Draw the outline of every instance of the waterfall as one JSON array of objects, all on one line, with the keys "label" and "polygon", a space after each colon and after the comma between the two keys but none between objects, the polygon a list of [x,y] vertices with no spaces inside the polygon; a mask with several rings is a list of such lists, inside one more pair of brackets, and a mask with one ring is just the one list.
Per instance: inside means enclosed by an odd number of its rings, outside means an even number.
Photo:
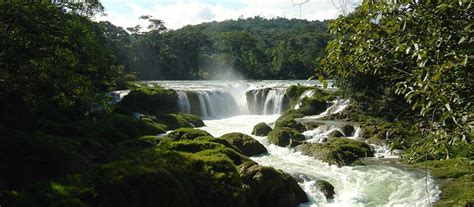
[{"label": "waterfall", "polygon": [[294,109],[299,109],[301,107],[303,99],[307,97],[311,97],[315,92],[314,90],[306,90],[298,99],[298,101],[296,105],[295,104]]},{"label": "waterfall", "polygon": [[191,112],[191,108],[189,100],[187,95],[186,92],[182,91],[177,91],[178,97],[178,102],[180,111],[185,113],[189,113]]},{"label": "waterfall", "polygon": [[303,120],[307,119],[311,120],[312,119],[317,119],[328,116],[328,115],[340,113],[341,112],[347,108],[349,104],[349,100],[340,99],[336,99],[338,100],[333,101],[332,105],[325,110],[325,111],[320,114],[311,116],[307,116],[300,119],[298,120]]},{"label": "waterfall", "polygon": [[239,112],[239,108],[237,103],[234,97],[228,91],[214,90],[196,90],[192,91],[178,91],[178,102],[180,111],[186,113],[191,113],[200,116],[204,118],[215,118],[234,115]]},{"label": "waterfall", "polygon": [[247,101],[249,112],[252,114],[256,114],[260,115],[265,114],[265,115],[278,114],[282,113],[286,109],[288,104],[288,100],[286,96],[285,97],[286,92],[286,88],[259,88],[257,89],[250,90],[246,92]]},{"label": "waterfall", "polygon": [[116,90],[118,91],[113,91],[107,94],[112,97],[112,99],[111,103],[116,103],[120,102],[123,98],[124,97],[130,93],[130,90]]},{"label": "waterfall", "polygon": [[338,126],[322,125],[312,130],[306,131],[302,133],[306,138],[307,140],[305,141],[312,143],[319,143],[327,141],[327,137],[328,138],[330,133],[336,130],[339,130]]}]

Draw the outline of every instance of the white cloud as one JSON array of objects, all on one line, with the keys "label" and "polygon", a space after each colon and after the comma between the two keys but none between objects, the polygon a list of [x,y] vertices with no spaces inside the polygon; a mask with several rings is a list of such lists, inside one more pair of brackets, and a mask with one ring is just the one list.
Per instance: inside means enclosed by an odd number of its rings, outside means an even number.
[{"label": "white cloud", "polygon": [[[106,20],[125,28],[140,24],[146,28],[146,21],[137,19],[139,16],[147,14],[151,15],[155,18],[163,20],[168,28],[175,29],[191,24],[198,24],[204,22],[217,21],[221,21],[229,19],[236,19],[242,16],[243,18],[258,16],[269,18],[279,17],[294,18],[300,18],[300,12],[299,6],[293,5],[291,0],[237,0],[233,1],[227,0],[220,1],[216,0],[212,1],[208,0],[182,0],[172,1],[162,0],[159,2],[147,0],[143,1],[110,0],[108,1],[102,1],[106,9],[107,16],[97,17],[96,20]],[[311,0],[301,6],[301,14],[303,19],[314,20],[320,20],[331,19],[337,17],[339,13],[335,7],[331,4],[331,0]],[[292,0],[297,3],[305,0]]]}]

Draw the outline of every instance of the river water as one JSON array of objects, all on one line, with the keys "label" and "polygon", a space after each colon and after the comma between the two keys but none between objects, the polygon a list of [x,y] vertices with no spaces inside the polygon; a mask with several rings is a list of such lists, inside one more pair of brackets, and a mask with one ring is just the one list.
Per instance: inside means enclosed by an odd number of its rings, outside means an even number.
[{"label": "river water", "polygon": [[[260,164],[282,170],[296,177],[303,189],[308,195],[310,202],[301,205],[301,207],[312,206],[429,206],[438,198],[440,191],[432,178],[423,173],[409,171],[375,161],[368,165],[339,167],[327,164],[315,159],[301,154],[291,149],[272,145],[267,142],[266,137],[252,136],[267,148],[270,153],[250,158]],[[264,122],[271,125],[283,111],[281,91],[286,89],[291,84],[319,85],[317,81],[310,82],[302,81],[155,81],[146,83],[153,85],[159,85],[178,90],[180,104],[182,112],[192,112],[203,117],[206,126],[201,128],[217,137],[227,133],[238,132],[250,135],[254,125]],[[323,179],[334,185],[336,194],[334,199],[328,201],[321,192],[315,188],[315,181]],[[328,110],[320,114],[303,118],[307,120],[320,118],[329,114],[341,112],[349,102],[344,100],[336,100]],[[327,127],[327,131],[319,129],[303,133],[311,140],[318,140],[318,136],[323,136],[330,130],[334,130],[334,127]],[[385,149],[384,146],[373,146],[378,150]],[[350,138],[357,139],[357,132]],[[193,97],[197,97],[195,102],[191,101]],[[381,158],[371,158],[376,160]]]}]

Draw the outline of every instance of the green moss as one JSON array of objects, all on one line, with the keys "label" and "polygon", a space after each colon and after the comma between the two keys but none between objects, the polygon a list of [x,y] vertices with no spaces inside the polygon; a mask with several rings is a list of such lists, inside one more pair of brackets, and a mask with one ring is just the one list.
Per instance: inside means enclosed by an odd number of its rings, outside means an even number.
[{"label": "green moss", "polygon": [[290,108],[294,108],[295,105],[298,104],[298,101],[300,97],[305,91],[310,90],[317,90],[317,88],[313,86],[304,86],[299,84],[297,85],[291,85],[291,86],[287,88],[285,95],[289,98],[290,102]]},{"label": "green moss", "polygon": [[171,139],[174,140],[181,140],[186,139],[191,140],[195,139],[199,137],[208,136],[212,136],[207,132],[205,131],[200,129],[184,128],[180,128],[168,134],[166,137]]},{"label": "green moss", "polygon": [[272,129],[269,125],[264,122],[261,122],[254,126],[254,127],[251,134],[253,135],[260,136],[267,136],[268,134]]},{"label": "green moss", "polygon": [[119,142],[127,139],[139,137],[146,135],[154,135],[164,133],[166,126],[157,122],[151,118],[147,117],[140,119],[135,118],[134,116],[115,113],[107,113],[94,117],[94,119],[67,122],[63,123],[45,122],[42,123],[41,130],[45,133],[57,136],[71,138],[85,137],[86,138],[93,138],[102,142]]},{"label": "green moss", "polygon": [[300,112],[300,110],[290,110],[286,112],[277,119],[275,123],[275,128],[286,127],[294,129],[300,132],[302,132],[306,130],[306,127],[302,124],[296,121],[295,119],[304,117],[305,115]]},{"label": "green moss", "polygon": [[334,187],[333,185],[332,185],[328,182],[324,180],[319,180],[317,181],[316,182],[316,188],[318,189],[324,194],[327,199],[333,199],[335,194]]},{"label": "green moss", "polygon": [[164,125],[166,130],[172,130],[180,128],[189,128],[200,127],[204,126],[202,119],[196,116],[191,114],[186,114],[181,113],[177,114],[167,114],[156,116],[153,121],[160,123]]},{"label": "green moss", "polygon": [[275,145],[284,147],[289,146],[295,146],[305,139],[305,138],[301,133],[294,129],[286,127],[275,127],[268,135],[268,139],[271,144],[275,144]]},{"label": "green moss", "polygon": [[110,151],[107,155],[107,160],[111,161],[126,157],[130,154],[136,152],[146,149],[152,148],[156,145],[155,144],[145,141],[141,139],[130,139],[132,140],[128,140],[115,144],[114,144],[110,147]]},{"label": "green moss", "polygon": [[220,137],[226,140],[230,143],[238,148],[244,155],[249,156],[253,156],[268,153],[267,149],[260,143],[256,140],[249,136],[241,133],[230,133],[222,136]]},{"label": "green moss", "polygon": [[438,179],[441,194],[439,200],[433,205],[438,207],[445,206],[472,206],[474,203],[474,166],[466,160],[452,159],[446,160],[439,160],[423,162],[411,165],[413,167],[420,170],[428,170],[432,176]]},{"label": "green moss", "polygon": [[208,206],[243,206],[244,197],[241,179],[237,170],[232,162],[225,154],[219,153],[212,154],[198,153],[193,154],[168,151],[160,149],[142,151],[121,161],[115,161],[92,169],[88,171],[51,184],[38,186],[33,190],[28,192],[25,196],[44,206],[60,203],[83,203],[89,206]]},{"label": "green moss", "polygon": [[239,148],[232,144],[227,140],[223,138],[217,138],[210,136],[202,136],[195,139],[193,140],[200,141],[205,141],[212,142],[224,145],[226,147],[234,150],[240,153],[242,153]]},{"label": "green moss", "polygon": [[205,126],[205,125],[202,119],[196,115],[190,114],[181,113],[177,115],[180,116],[189,123],[191,123],[193,127],[201,127]]},{"label": "green moss", "polygon": [[177,141],[165,142],[160,143],[160,148],[164,148],[170,150],[178,151],[183,152],[194,153],[206,150],[208,150],[222,147],[223,145],[218,143],[206,141],[188,140],[181,140]]},{"label": "green moss", "polygon": [[301,151],[303,154],[315,157],[316,158],[328,163],[333,164],[340,166],[350,165],[358,159],[362,157],[372,157],[373,153],[371,150],[370,146],[363,142],[356,140],[349,139],[345,138],[335,138],[330,140],[326,143],[320,143],[316,144],[312,143],[303,144],[296,147],[296,150]]},{"label": "green moss", "polygon": [[161,139],[157,136],[153,136],[149,135],[151,136],[144,136],[139,138],[139,140],[140,140],[150,143],[154,145],[158,145],[161,141],[163,139]]},{"label": "green moss", "polygon": [[121,111],[129,113],[134,113],[134,112],[151,115],[157,115],[170,113],[174,113],[179,111],[178,106],[178,99],[177,92],[171,89],[165,89],[159,86],[155,86],[151,87],[145,86],[147,87],[141,87],[131,90],[129,94],[125,96],[119,104],[117,108]]},{"label": "green moss", "polygon": [[291,176],[279,170],[269,167],[260,166],[255,163],[248,162],[238,166],[238,170],[243,182],[249,189],[247,192],[247,197],[246,202],[247,206],[255,207],[264,206],[295,206],[308,201],[307,197],[305,193]]}]

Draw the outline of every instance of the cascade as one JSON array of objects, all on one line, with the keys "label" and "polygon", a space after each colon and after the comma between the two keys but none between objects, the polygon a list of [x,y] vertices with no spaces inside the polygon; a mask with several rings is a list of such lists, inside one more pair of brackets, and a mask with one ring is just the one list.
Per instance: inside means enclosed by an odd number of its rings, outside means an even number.
[{"label": "cascade", "polygon": [[[312,206],[429,206],[431,202],[437,199],[440,193],[434,180],[428,176],[421,176],[415,173],[394,167],[383,165],[371,165],[336,167],[304,155],[289,148],[275,146],[269,143],[266,137],[253,136],[268,149],[268,154],[250,158],[263,166],[271,166],[284,171],[296,177],[300,177],[299,184],[307,194],[310,201],[299,207]],[[239,82],[234,84],[208,81],[199,82],[185,81],[163,81],[158,84],[177,90],[179,109],[183,112],[189,112],[203,117],[206,125],[202,129],[217,137],[227,133],[236,132],[250,134],[254,125],[263,122],[271,125],[289,105],[289,100],[285,95],[286,85],[274,84],[278,81],[265,82],[261,81],[243,84]],[[326,120],[324,124],[303,133],[308,142],[318,143],[322,142],[335,130],[342,131],[342,126],[348,123],[335,122]],[[335,100],[327,110],[318,115],[301,118],[306,121],[323,117],[343,111],[348,106],[349,100]],[[334,185],[336,192],[335,199],[327,200],[315,186],[315,181],[323,179]],[[392,157],[397,155],[389,152],[386,146],[371,145],[374,149],[376,157]],[[358,139],[362,128],[355,126],[353,133],[345,135],[352,139]],[[311,95],[311,89],[303,93],[298,102]],[[297,84],[293,80],[290,84]]]},{"label": "cascade", "polygon": [[285,96],[286,88],[256,88],[258,89],[253,89],[246,92],[247,103],[250,114],[256,114],[260,115],[264,114],[266,115],[275,114],[279,114],[288,108],[289,99]]},{"label": "cascade", "polygon": [[178,102],[180,111],[185,113],[189,113],[191,112],[191,108],[189,100],[187,95],[186,92],[182,91],[177,91],[178,97]]},{"label": "cascade", "polygon": [[191,113],[205,118],[215,118],[219,117],[235,115],[239,112],[239,108],[237,103],[234,97],[228,91],[214,90],[195,90],[193,91],[178,91],[178,101],[179,107],[181,112],[187,113]]},{"label": "cascade", "polygon": [[311,97],[315,92],[314,90],[306,90],[298,99],[298,101],[294,108],[295,109],[299,109],[301,107],[303,99],[307,97]]}]

